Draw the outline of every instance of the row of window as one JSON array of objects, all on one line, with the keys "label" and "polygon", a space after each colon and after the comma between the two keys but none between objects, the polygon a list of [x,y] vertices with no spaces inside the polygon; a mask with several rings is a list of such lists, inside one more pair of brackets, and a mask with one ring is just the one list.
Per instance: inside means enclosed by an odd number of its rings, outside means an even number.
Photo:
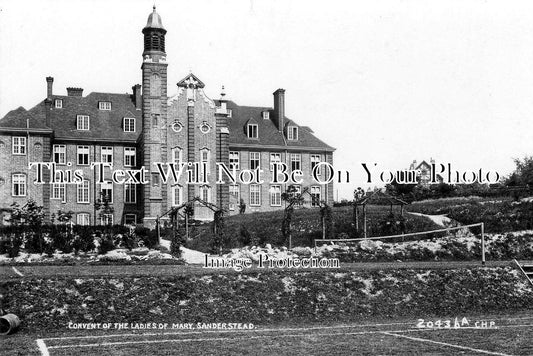
[{"label": "row of window", "polygon": [[[90,225],[90,213],[77,213],[76,216],[76,224],[86,226]],[[124,225],[137,225],[137,214],[124,214]],[[114,223],[113,214],[103,214],[100,218],[100,225],[111,225]]]},{"label": "row of window", "polygon": [[[281,194],[282,196],[282,190],[280,185],[271,185],[269,191],[269,200],[270,206],[276,207],[280,207],[282,204]],[[251,184],[249,192],[249,206],[261,206],[261,186],[257,184]],[[237,185],[231,185],[229,188],[230,199],[229,210],[235,210],[236,206],[236,203],[240,201],[240,187]],[[318,206],[321,199],[321,190],[320,186],[311,186],[310,190],[311,198],[311,206]],[[297,194],[301,192],[301,186],[295,185],[296,191]]]},{"label": "row of window", "polygon": [[[86,115],[77,115],[77,130],[83,131],[87,131],[90,130],[90,116]],[[124,116],[122,125],[123,127],[123,131],[126,132],[135,132],[135,118],[131,118],[125,117]]]},{"label": "row of window", "polygon": [[[27,179],[25,174],[16,173],[12,175],[12,196],[19,197],[24,197],[27,193]],[[80,184],[76,184],[77,193],[76,198],[77,203],[90,203],[90,185],[89,181],[84,181]],[[53,183],[51,190],[51,199],[57,199],[66,202],[66,183]],[[124,184],[124,203],[137,203],[137,190],[135,184]],[[102,198],[107,200],[111,203],[113,203],[113,184],[110,182],[105,182],[99,185]]]},{"label": "row of window", "polygon": [[[66,164],[67,160],[66,153],[66,145],[53,145],[53,158],[55,163],[60,164]],[[77,165],[89,165],[90,146],[77,146]],[[136,164],[136,148],[132,147],[124,147],[124,166],[130,167],[134,167]],[[113,164],[113,147],[110,146],[106,147],[101,147],[101,162],[109,163]]]},{"label": "row of window", "polygon": [[[259,135],[258,128],[258,124],[250,123],[247,126],[246,134],[247,133],[247,138],[258,139]],[[288,126],[287,129],[287,139],[291,141],[297,141],[298,139],[298,127],[296,126]]]},{"label": "row of window", "polygon": [[[292,171],[302,169],[302,155],[298,153],[291,153],[289,156],[289,166]],[[259,168],[261,165],[261,156],[260,152],[249,152],[249,169],[253,170]],[[240,156],[238,151],[230,151],[229,156],[229,168],[239,170],[240,168]],[[272,171],[275,163],[281,163],[281,153],[270,153],[270,158],[269,163],[270,171]],[[311,172],[317,164],[321,162],[321,155],[310,155]],[[317,173],[320,174],[320,169]]]},{"label": "row of window", "polygon": [[[105,101],[100,101],[99,103],[98,101],[98,106],[99,110],[103,110],[107,111],[111,110],[111,102]],[[62,109],[63,107],[63,100],[61,99],[55,99],[54,103],[54,107],[58,109]]]}]

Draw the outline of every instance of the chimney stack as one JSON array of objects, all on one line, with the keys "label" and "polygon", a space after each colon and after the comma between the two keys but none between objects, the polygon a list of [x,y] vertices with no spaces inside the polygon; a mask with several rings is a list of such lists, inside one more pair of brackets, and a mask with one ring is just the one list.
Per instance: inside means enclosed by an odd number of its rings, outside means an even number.
[{"label": "chimney stack", "polygon": [[47,87],[47,100],[52,100],[53,92],[52,87],[53,89],[53,84],[54,78],[49,76],[50,77],[46,77]]},{"label": "chimney stack", "polygon": [[279,131],[283,131],[284,120],[285,116],[285,89],[278,89],[273,93],[274,97],[274,115],[273,120]]},{"label": "chimney stack", "polygon": [[68,87],[67,88],[67,95],[70,96],[82,97],[83,91],[83,89],[82,88]]},{"label": "chimney stack", "polygon": [[139,84],[137,84],[132,87],[133,92],[133,96],[135,107],[136,109],[140,110],[142,107],[141,87],[141,85]]}]

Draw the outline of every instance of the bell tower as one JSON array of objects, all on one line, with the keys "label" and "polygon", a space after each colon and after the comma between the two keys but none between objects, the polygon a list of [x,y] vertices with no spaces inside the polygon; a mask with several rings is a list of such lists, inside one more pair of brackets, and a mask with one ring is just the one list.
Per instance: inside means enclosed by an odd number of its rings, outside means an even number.
[{"label": "bell tower", "polygon": [[149,16],[146,25],[143,29],[144,41],[143,62],[141,67],[142,71],[142,111],[143,115],[142,134],[140,145],[141,163],[150,173],[148,178],[149,182],[142,187],[144,210],[144,226],[153,226],[157,217],[166,211],[167,204],[165,190],[153,162],[167,162],[166,132],[167,110],[167,67],[165,47],[165,37],[166,31],[162,24],[161,18],[154,5],[153,11]]}]

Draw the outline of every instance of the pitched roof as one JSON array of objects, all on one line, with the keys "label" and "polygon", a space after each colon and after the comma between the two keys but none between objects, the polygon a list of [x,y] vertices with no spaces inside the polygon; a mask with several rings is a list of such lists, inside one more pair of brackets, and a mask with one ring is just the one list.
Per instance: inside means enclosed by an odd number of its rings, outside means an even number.
[{"label": "pitched roof", "polygon": [[45,125],[45,120],[40,118],[30,111],[27,111],[24,107],[20,107],[7,113],[0,121],[0,129],[27,129],[50,130],[50,128]]},{"label": "pitched roof", "polygon": [[[263,111],[269,111],[272,118],[274,110],[270,107],[239,106],[232,101],[227,101],[227,108],[232,110],[232,117],[228,118],[229,136],[229,145],[245,145],[258,146],[258,149],[265,146],[283,146],[279,148],[299,147],[303,149],[315,149],[325,151],[332,151],[335,149],[328,145],[316,137],[308,127],[300,127],[298,139],[293,141],[286,140],[283,131],[279,131],[274,123],[271,119],[263,119],[262,114]],[[258,138],[248,138],[246,130],[246,125],[251,120],[258,125]],[[285,122],[289,122],[293,125],[300,126],[292,120],[285,118]],[[215,104],[220,105],[219,100]]]},{"label": "pitched roof", "polygon": [[[50,116],[50,128],[54,131],[55,139],[88,140],[121,141],[135,142],[139,136],[142,128],[142,111],[136,109],[130,94],[122,94],[100,93],[93,92],[85,97],[77,96],[65,96],[55,95],[52,100],[59,99],[63,101],[62,108],[56,108],[52,105]],[[26,128],[26,118],[30,118],[30,127],[41,128],[46,128],[45,104],[44,100],[28,111],[20,108],[9,113],[0,121],[0,127],[11,127]],[[77,130],[77,115],[89,115],[89,131]],[[136,118],[135,132],[123,132],[123,117]],[[111,110],[99,110],[98,106],[101,101],[111,102]]]}]

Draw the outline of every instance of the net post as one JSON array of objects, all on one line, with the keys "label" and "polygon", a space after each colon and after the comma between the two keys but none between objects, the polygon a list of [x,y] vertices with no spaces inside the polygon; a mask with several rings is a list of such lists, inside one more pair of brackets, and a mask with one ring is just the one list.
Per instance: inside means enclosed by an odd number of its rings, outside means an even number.
[{"label": "net post", "polygon": [[481,240],[482,254],[482,265],[485,265],[486,261],[485,252],[485,244],[484,227],[484,223],[481,223],[481,236],[482,242]]}]

